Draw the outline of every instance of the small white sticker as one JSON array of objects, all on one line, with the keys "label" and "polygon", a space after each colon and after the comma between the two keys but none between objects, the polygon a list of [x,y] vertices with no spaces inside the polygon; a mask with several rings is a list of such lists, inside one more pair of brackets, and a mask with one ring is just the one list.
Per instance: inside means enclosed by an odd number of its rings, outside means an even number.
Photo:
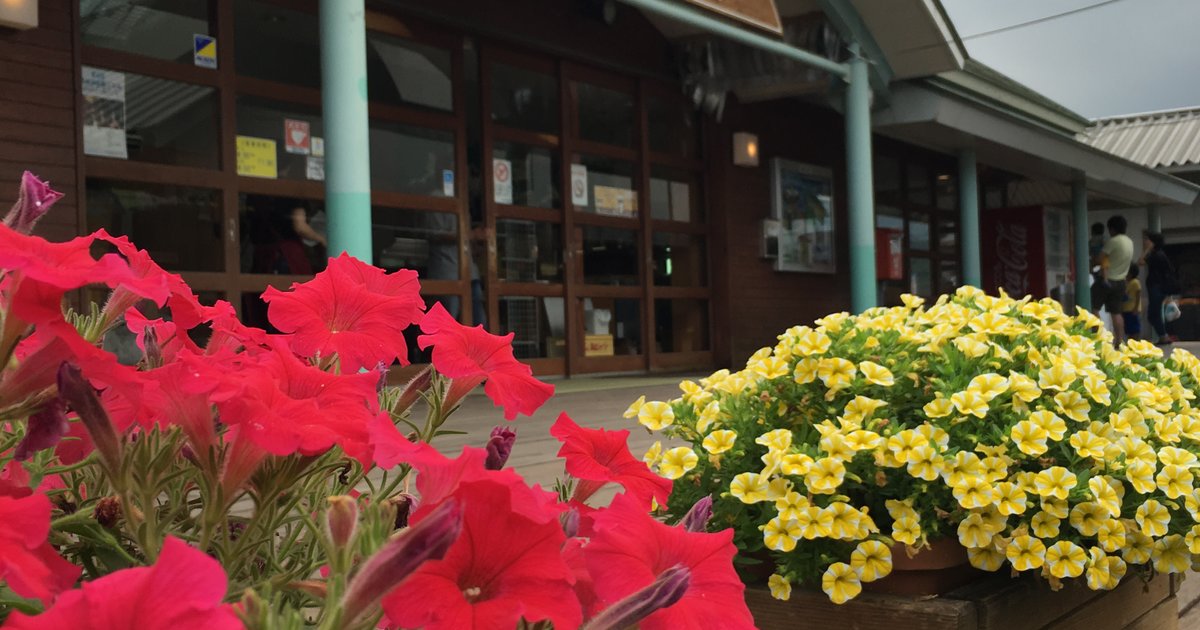
[{"label": "small white sticker", "polygon": [[446,169],[442,171],[443,194],[448,197],[451,197],[455,196],[455,179],[453,170]]},{"label": "small white sticker", "polygon": [[493,173],[493,194],[494,202],[500,204],[507,204],[511,205],[513,202],[513,191],[511,161],[506,159],[493,159],[492,171]]},{"label": "small white sticker", "polygon": [[573,205],[582,207],[588,205],[588,177],[587,166],[580,164],[571,164],[571,200]]}]

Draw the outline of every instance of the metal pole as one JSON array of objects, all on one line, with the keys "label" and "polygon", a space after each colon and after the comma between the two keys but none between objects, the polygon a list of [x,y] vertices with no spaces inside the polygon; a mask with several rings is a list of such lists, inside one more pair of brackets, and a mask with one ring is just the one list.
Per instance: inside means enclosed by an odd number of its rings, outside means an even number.
[{"label": "metal pole", "polygon": [[866,60],[860,55],[857,44],[852,44],[848,83],[846,91],[845,122],[851,282],[851,308],[856,314],[876,305],[877,298],[875,249],[870,106],[870,93]]},{"label": "metal pole", "polygon": [[1090,285],[1091,265],[1089,247],[1089,233],[1086,183],[1085,178],[1081,175],[1071,182],[1073,221],[1075,281],[1075,299],[1076,305],[1089,311],[1092,307]]},{"label": "metal pole", "polygon": [[333,256],[346,252],[368,263],[372,263],[372,250],[368,110],[367,106],[366,37],[363,0],[320,0],[322,99],[326,154],[325,184],[329,237],[328,253]]},{"label": "metal pole", "polygon": [[979,209],[979,197],[977,177],[977,163],[975,151],[971,149],[963,149],[959,155],[959,177],[962,277],[963,284],[978,287],[982,286],[980,247]]},{"label": "metal pole", "polygon": [[1147,228],[1150,232],[1161,233],[1162,231],[1161,218],[1158,206],[1154,204],[1147,205]]},{"label": "metal pole", "polygon": [[848,64],[840,64],[821,56],[730,24],[679,3],[668,0],[619,0],[624,3],[700,29],[752,47],[771,52],[806,65],[827,71],[837,77],[847,78],[849,74]]}]

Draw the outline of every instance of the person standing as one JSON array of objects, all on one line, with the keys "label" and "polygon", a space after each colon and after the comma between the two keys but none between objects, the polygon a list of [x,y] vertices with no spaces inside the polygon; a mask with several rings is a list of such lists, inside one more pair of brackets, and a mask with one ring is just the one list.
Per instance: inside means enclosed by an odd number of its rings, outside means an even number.
[{"label": "person standing", "polygon": [[1126,300],[1126,280],[1133,257],[1133,242],[1125,233],[1127,229],[1127,220],[1121,215],[1114,215],[1106,222],[1111,237],[1105,242],[1101,251],[1101,267],[1107,285],[1104,298],[1104,308],[1112,316],[1114,344],[1120,345],[1125,339],[1124,319],[1121,315],[1123,305]]},{"label": "person standing", "polygon": [[1165,252],[1165,242],[1162,234],[1146,231],[1144,235],[1141,263],[1147,267],[1147,275],[1146,286],[1148,302],[1148,321],[1154,330],[1158,344],[1171,344],[1176,339],[1166,334],[1163,307],[1164,302],[1167,296],[1178,290],[1178,282],[1175,277],[1174,270]]}]

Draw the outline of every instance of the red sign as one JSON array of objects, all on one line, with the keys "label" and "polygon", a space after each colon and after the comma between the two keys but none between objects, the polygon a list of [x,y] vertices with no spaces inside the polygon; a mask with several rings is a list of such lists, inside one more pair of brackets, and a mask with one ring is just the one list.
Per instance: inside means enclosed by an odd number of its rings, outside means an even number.
[{"label": "red sign", "polygon": [[285,148],[288,153],[308,155],[311,153],[311,141],[310,126],[309,122],[305,121],[285,119]]},{"label": "red sign", "polygon": [[876,242],[876,251],[877,279],[882,280],[903,280],[904,276],[903,265],[903,234],[901,230],[885,228],[876,228],[875,234]]}]

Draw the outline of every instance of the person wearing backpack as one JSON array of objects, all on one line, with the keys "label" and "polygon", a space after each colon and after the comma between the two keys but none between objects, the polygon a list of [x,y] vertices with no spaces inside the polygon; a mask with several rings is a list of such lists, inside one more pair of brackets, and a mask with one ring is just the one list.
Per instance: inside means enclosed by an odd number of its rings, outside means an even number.
[{"label": "person wearing backpack", "polygon": [[1165,242],[1161,233],[1146,231],[1144,234],[1142,263],[1147,269],[1146,286],[1148,306],[1148,319],[1157,337],[1160,344],[1168,344],[1178,340],[1174,337],[1166,334],[1164,316],[1164,302],[1169,296],[1177,294],[1181,288],[1176,273],[1165,251]]}]

